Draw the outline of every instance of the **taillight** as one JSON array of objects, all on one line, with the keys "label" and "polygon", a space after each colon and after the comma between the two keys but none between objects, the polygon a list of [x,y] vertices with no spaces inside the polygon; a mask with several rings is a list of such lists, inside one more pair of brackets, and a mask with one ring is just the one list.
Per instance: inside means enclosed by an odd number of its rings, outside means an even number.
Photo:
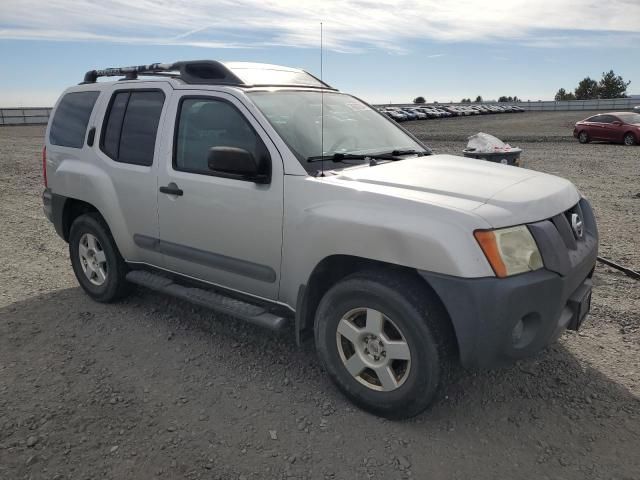
[{"label": "taillight", "polygon": [[43,147],[42,155],[42,159],[43,179],[45,188],[49,187],[48,186],[47,176],[46,159],[46,146]]}]

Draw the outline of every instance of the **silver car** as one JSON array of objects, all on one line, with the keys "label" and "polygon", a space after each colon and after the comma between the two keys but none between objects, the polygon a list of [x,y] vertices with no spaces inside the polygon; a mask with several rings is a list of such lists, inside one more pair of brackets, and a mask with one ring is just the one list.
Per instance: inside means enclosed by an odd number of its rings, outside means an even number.
[{"label": "silver car", "polygon": [[[113,302],[129,293],[133,285],[140,285],[270,329],[292,328],[299,342],[312,338],[323,364],[338,388],[361,408],[392,419],[415,415],[430,405],[453,362],[468,368],[491,367],[532,355],[557,339],[567,329],[578,329],[589,311],[598,235],[592,208],[569,181],[539,172],[447,155],[433,155],[421,141],[360,99],[341,92],[302,70],[272,65],[200,61],[87,71],[83,83],[66,89],[55,106],[46,133],[43,164],[46,186],[43,194],[44,212],[69,247],[71,264],[81,288],[97,302]],[[98,77],[122,77],[119,81],[97,82]]]}]

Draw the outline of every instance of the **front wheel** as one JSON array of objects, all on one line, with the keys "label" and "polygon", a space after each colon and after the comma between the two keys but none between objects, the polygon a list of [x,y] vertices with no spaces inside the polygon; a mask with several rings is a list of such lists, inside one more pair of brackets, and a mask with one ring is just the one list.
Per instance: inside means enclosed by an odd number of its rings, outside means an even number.
[{"label": "front wheel", "polygon": [[316,313],[315,326],[316,347],[322,362],[332,380],[348,398],[363,409],[384,417],[395,419],[412,417],[426,409],[434,399],[447,366],[447,342],[444,334],[447,318],[439,303],[422,284],[412,278],[393,272],[355,273],[330,289],[322,299]]},{"label": "front wheel", "polygon": [[578,136],[579,143],[584,144],[588,143],[590,139],[589,140],[589,136],[587,132],[583,130],[583,131],[580,132]]},{"label": "front wheel", "polygon": [[636,140],[635,136],[631,133],[627,133],[623,138],[623,141],[624,145],[628,146],[632,146],[636,144]]}]

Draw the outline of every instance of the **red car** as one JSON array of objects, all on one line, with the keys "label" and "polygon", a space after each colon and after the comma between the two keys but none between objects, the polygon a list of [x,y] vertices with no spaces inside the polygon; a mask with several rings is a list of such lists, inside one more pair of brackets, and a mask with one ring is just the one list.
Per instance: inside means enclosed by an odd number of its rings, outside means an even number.
[{"label": "red car", "polygon": [[576,123],[573,134],[581,143],[587,143],[593,140],[598,140],[619,143],[626,145],[634,145],[640,143],[640,114],[632,112],[614,112],[612,113],[605,113],[596,115]]}]

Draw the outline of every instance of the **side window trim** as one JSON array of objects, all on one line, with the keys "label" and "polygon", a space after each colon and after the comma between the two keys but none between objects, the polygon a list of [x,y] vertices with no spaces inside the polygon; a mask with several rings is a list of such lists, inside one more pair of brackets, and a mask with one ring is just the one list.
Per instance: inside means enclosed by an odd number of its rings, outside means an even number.
[{"label": "side window trim", "polygon": [[[137,165],[132,163],[119,161],[120,155],[120,149],[123,131],[123,127],[132,93],[137,92],[158,92],[162,94],[163,98],[163,109],[165,108],[167,96],[163,89],[155,88],[119,88],[113,90],[103,117],[98,145],[100,151],[114,162],[130,165]],[[122,117],[119,125],[118,140],[116,154],[116,158],[112,158],[104,149],[105,134],[110,117],[112,109],[116,96],[121,93],[128,93]],[[156,143],[157,141],[157,134],[161,127],[159,122],[156,133]],[[154,158],[148,168],[153,165]],[[159,120],[162,120],[162,111]],[[138,165],[139,166],[146,166],[144,165]]]},{"label": "side window trim", "polygon": [[268,157],[268,171],[271,172],[272,164],[272,159],[268,148],[265,142],[249,119],[247,115],[242,112],[233,102],[223,97],[211,95],[190,95],[186,94],[179,98],[175,116],[171,163],[171,167],[174,171],[200,175],[224,178],[231,178],[235,180],[247,182],[251,183],[251,181],[242,179],[233,178],[220,173],[216,173],[212,171],[205,171],[183,168],[178,168],[177,161],[178,137],[183,104],[187,100],[205,100],[224,103],[228,105],[236,111],[244,120],[248,126],[253,132],[262,145]]},{"label": "side window trim", "polygon": [[[126,100],[124,106],[122,118],[119,125],[118,130],[118,141],[116,149],[116,157],[115,161],[119,161],[120,155],[120,149],[121,145],[124,122],[129,104],[132,92],[128,90]],[[115,99],[115,95],[114,93],[113,99]],[[109,113],[110,116],[110,110]]]}]

